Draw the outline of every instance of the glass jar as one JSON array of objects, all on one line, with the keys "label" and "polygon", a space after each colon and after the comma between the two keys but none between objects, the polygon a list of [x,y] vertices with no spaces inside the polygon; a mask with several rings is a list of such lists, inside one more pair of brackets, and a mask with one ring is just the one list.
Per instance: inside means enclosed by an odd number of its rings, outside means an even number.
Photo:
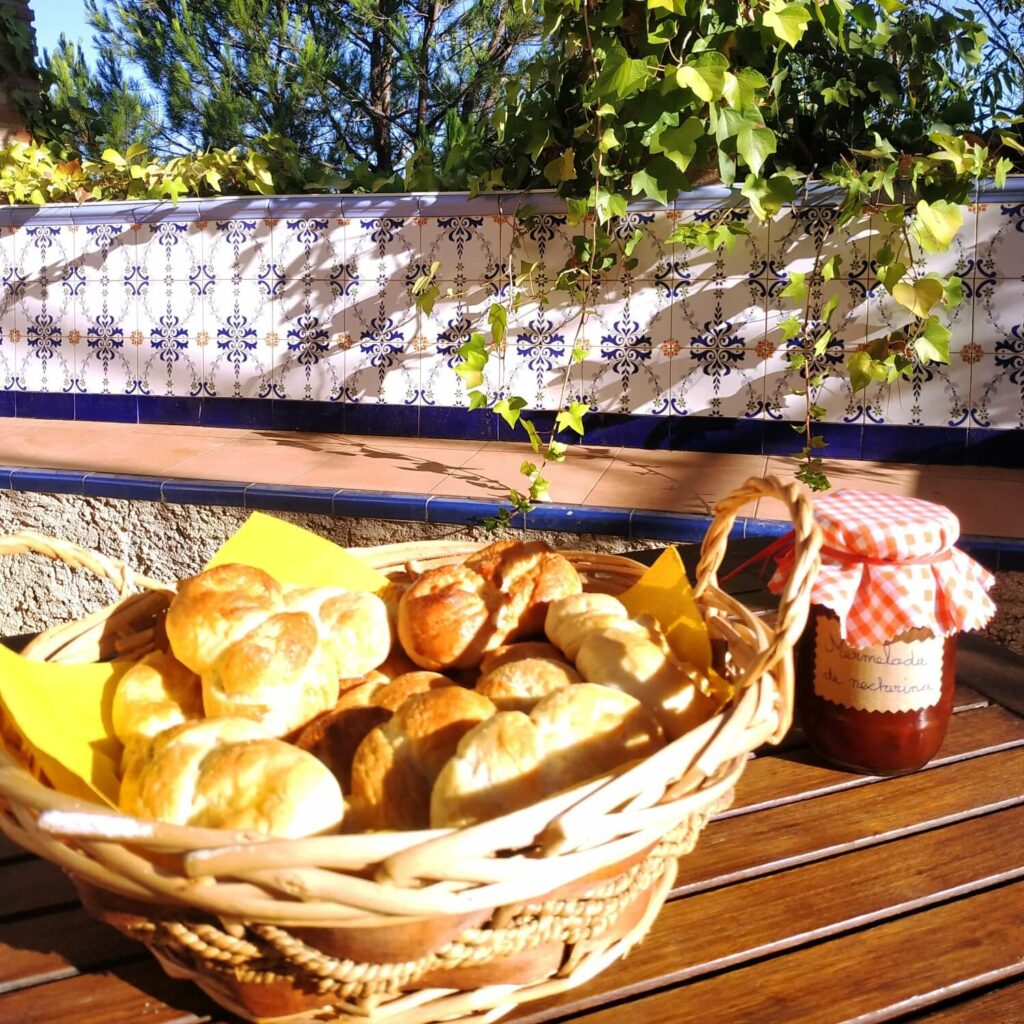
[{"label": "glass jar", "polygon": [[806,629],[796,649],[796,715],[809,743],[818,754],[840,767],[875,775],[899,775],[920,769],[937,753],[945,736],[953,706],[957,634],[938,638],[925,629],[908,630],[883,646],[856,648],[841,640],[838,617],[830,608],[812,604]]}]

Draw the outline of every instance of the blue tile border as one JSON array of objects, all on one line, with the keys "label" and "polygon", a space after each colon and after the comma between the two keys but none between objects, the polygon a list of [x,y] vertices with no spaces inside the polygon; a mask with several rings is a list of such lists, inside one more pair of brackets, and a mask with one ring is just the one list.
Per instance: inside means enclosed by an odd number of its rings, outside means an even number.
[{"label": "blue tile border", "polygon": [[[371,517],[385,520],[475,526],[497,513],[501,505],[492,501],[428,495],[221,481],[195,480],[72,471],[0,467],[0,489],[151,501],[172,504],[195,504],[275,511],[301,512],[341,517]],[[544,503],[525,516],[513,517],[512,527],[576,534],[594,534],[679,543],[700,543],[714,518],[706,515]],[[957,545],[990,569],[1024,569],[1024,539],[966,535]],[[774,538],[790,531],[788,522],[740,517],[735,522],[729,539]]]},{"label": "blue tile border", "polygon": [[[272,399],[99,395],[35,392],[0,392],[0,418],[12,417],[169,424],[304,432],[489,441],[525,441],[524,430],[510,428],[491,412],[448,406],[392,405]],[[1024,468],[1024,429],[827,423],[817,424],[814,430],[827,441],[824,458],[936,464]],[[803,443],[790,421],[609,413],[591,413],[587,420],[586,444],[596,446],[738,454],[792,455]],[[527,412],[545,437],[556,414],[544,410]],[[564,430],[559,439],[570,444],[581,443],[579,436]]]}]

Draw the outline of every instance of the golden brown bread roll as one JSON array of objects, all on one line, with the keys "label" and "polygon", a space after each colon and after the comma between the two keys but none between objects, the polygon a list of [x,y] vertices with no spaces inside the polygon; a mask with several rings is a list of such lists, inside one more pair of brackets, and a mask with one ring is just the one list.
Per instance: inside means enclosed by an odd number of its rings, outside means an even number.
[{"label": "golden brown bread roll", "polygon": [[503,663],[479,679],[475,687],[476,692],[488,697],[500,711],[520,711],[528,713],[539,700],[551,692],[582,681],[575,669],[564,661],[544,658],[527,658]]},{"label": "golden brown bread roll", "polygon": [[352,811],[363,829],[416,829],[429,826],[431,788],[443,766],[454,753],[460,739],[472,727],[495,713],[494,703],[474,692],[455,685],[414,695],[406,700],[388,722],[370,732],[357,749],[351,771]]},{"label": "golden brown bread roll", "polygon": [[657,627],[627,620],[622,624],[590,632],[583,639],[576,658],[579,674],[589,681],[615,687],[635,697],[654,713],[671,741],[713,716],[719,705],[703,691],[711,689],[707,678],[697,669],[675,656]]},{"label": "golden brown bread roll", "polygon": [[486,547],[460,565],[439,567],[423,573],[404,593],[399,605],[398,630],[402,646],[415,663],[426,669],[475,668],[487,652],[515,638],[541,630],[549,602],[581,590],[580,578],[569,561],[540,542],[503,541]]},{"label": "golden brown bread roll", "polygon": [[568,596],[551,604],[548,610],[544,626],[545,633],[549,640],[564,653],[569,660],[575,661],[580,644],[587,634],[608,625],[616,625],[630,618],[626,609],[616,597],[602,593],[581,593]]},{"label": "golden brown bread roll", "polygon": [[371,593],[281,586],[263,571],[243,565],[222,565],[183,582],[167,614],[167,634],[175,656],[201,677],[206,716],[246,717],[263,722],[273,735],[284,736],[336,703],[340,680],[363,676],[387,658],[393,637],[384,602]]},{"label": "golden brown bread roll", "polygon": [[118,805],[124,813],[184,825],[259,831],[286,837],[296,837],[337,830],[345,811],[340,787],[332,774],[313,755],[268,735],[258,723],[243,719],[221,718],[188,722],[165,731],[149,741],[136,745],[129,754]]},{"label": "golden brown bread roll", "polygon": [[552,644],[545,641],[521,641],[498,647],[484,655],[479,667],[480,675],[484,676],[504,664],[529,658],[540,658],[557,661],[564,661],[562,652]]},{"label": "golden brown bread roll", "polygon": [[443,766],[431,794],[430,819],[432,827],[463,827],[517,810],[535,801],[605,773],[622,764],[648,756],[664,745],[663,732],[652,714],[627,693],[594,684],[584,683],[557,690],[538,702],[528,716],[519,711],[501,712],[467,732],[460,742],[456,754]]},{"label": "golden brown bread roll", "polygon": [[115,735],[126,746],[140,740],[150,739],[166,729],[203,716],[202,692],[199,677],[183,665],[168,652],[153,651],[127,670],[118,683],[112,703],[112,722]]},{"label": "golden brown bread roll", "polygon": [[297,746],[313,754],[332,771],[347,795],[351,790],[351,769],[356,750],[365,737],[375,728],[387,722],[395,711],[411,696],[453,684],[446,676],[426,671],[414,671],[383,682],[368,681],[342,694],[333,708],[316,717],[303,728],[295,740]]}]

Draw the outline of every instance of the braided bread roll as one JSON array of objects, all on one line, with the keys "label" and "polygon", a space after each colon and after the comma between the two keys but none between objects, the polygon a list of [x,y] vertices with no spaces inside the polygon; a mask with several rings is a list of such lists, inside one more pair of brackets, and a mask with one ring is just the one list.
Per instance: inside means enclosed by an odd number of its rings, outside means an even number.
[{"label": "braided bread roll", "polygon": [[398,610],[398,632],[403,647],[412,660],[425,669],[475,668],[486,653],[518,637],[541,631],[549,603],[582,590],[581,580],[570,562],[541,542],[502,541],[484,548],[460,565],[438,567],[425,572],[403,593]]},{"label": "braided bread roll", "polygon": [[333,775],[312,755],[278,739],[268,737],[262,725],[245,719],[219,718],[182,723],[129,750],[119,800],[120,808],[127,814],[191,826],[259,831],[292,838],[337,830],[344,816],[342,793]]},{"label": "braided bread roll", "polygon": [[325,588],[312,589],[282,586],[258,568],[233,564],[218,566],[182,583],[167,613],[166,631],[174,656],[201,678],[205,715],[249,718],[261,723],[271,735],[284,736],[335,704],[339,691],[339,680],[362,677],[386,660],[393,640],[386,605],[374,594]]}]

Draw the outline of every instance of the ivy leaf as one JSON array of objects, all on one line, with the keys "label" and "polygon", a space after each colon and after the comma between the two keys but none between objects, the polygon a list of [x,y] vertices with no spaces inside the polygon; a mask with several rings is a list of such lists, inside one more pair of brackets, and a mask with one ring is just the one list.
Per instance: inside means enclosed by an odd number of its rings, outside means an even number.
[{"label": "ivy leaf", "polygon": [[651,152],[664,154],[681,171],[686,171],[696,152],[696,141],[704,135],[704,125],[697,117],[689,117],[681,126],[664,128],[651,142],[650,147]]},{"label": "ivy leaf", "polygon": [[498,303],[494,303],[489,307],[488,314],[488,323],[491,329],[493,342],[496,346],[500,346],[506,337],[508,315],[506,307]]},{"label": "ivy leaf", "polygon": [[829,344],[832,339],[833,335],[831,330],[825,330],[819,338],[815,342],[813,348],[814,357],[819,358],[824,355],[828,348]]},{"label": "ivy leaf", "polygon": [[117,167],[125,167],[127,162],[124,157],[116,150],[112,148],[106,148],[101,155],[101,159],[106,163],[112,164]]},{"label": "ivy leaf", "polygon": [[741,110],[753,104],[756,100],[757,92],[768,87],[768,81],[761,73],[751,68],[745,68],[734,75],[729,73],[725,75],[722,93],[723,97],[731,108]]},{"label": "ivy leaf", "polygon": [[811,19],[811,15],[803,4],[779,2],[773,0],[768,12],[763,17],[763,22],[766,27],[770,28],[778,39],[795,47],[804,34]]},{"label": "ivy leaf", "polygon": [[686,0],[647,0],[647,6],[649,10],[663,9],[679,15],[685,14]]},{"label": "ivy leaf", "polygon": [[914,341],[914,352],[922,362],[930,362],[949,363],[949,343],[952,332],[944,326],[934,317],[930,317],[924,328]]},{"label": "ivy leaf", "polygon": [[493,409],[510,427],[514,428],[519,421],[522,409],[526,407],[527,403],[525,399],[519,396],[511,396],[507,399],[502,399],[494,403]]},{"label": "ivy leaf", "polygon": [[993,174],[996,187],[1000,189],[1004,188],[1006,184],[1008,174],[1013,170],[1013,163],[1007,158],[1003,157],[998,160],[995,166]]},{"label": "ivy leaf", "polygon": [[551,440],[544,452],[544,460],[559,463],[564,461],[568,450],[568,446],[562,442]]},{"label": "ivy leaf", "polygon": [[960,306],[964,300],[962,282],[960,278],[954,275],[947,279],[944,283],[944,303],[950,311]]},{"label": "ivy leaf", "polygon": [[632,195],[638,195],[642,193],[662,205],[667,207],[669,200],[667,188],[663,187],[658,179],[646,169],[641,169],[634,173],[631,180]]},{"label": "ivy leaf", "polygon": [[898,261],[889,264],[883,267],[880,279],[885,288],[892,294],[894,289],[902,279],[907,270],[906,265]]},{"label": "ivy leaf", "polygon": [[823,280],[827,282],[835,279],[842,261],[841,257],[837,255],[833,255],[821,265],[821,272]]},{"label": "ivy leaf", "polygon": [[628,98],[643,90],[651,78],[650,68],[645,60],[629,58],[627,52],[620,44],[616,43],[605,58],[597,81],[593,90],[595,97],[604,97],[611,93],[620,100]]},{"label": "ivy leaf", "polygon": [[570,429],[581,436],[585,433],[582,420],[583,416],[590,408],[589,404],[585,402],[572,402],[567,410],[560,411],[556,418],[556,432],[565,429]]},{"label": "ivy leaf", "polygon": [[473,390],[468,393],[469,403],[468,409],[471,411],[487,406],[487,398],[485,392],[478,390]]},{"label": "ivy leaf", "polygon": [[959,205],[943,200],[938,200],[932,203],[922,200],[917,203],[916,214],[910,229],[911,234],[922,248],[929,253],[946,252],[962,225],[963,211]]},{"label": "ivy leaf", "polygon": [[543,169],[544,176],[551,184],[556,185],[561,182],[575,180],[577,176],[574,161],[574,149],[570,146],[562,153],[548,162]]},{"label": "ivy leaf", "polygon": [[789,316],[780,323],[781,334],[783,342],[790,340],[798,336],[801,331],[801,325],[799,320],[794,316]]},{"label": "ivy leaf", "polygon": [[798,272],[794,272],[790,275],[790,281],[780,293],[782,297],[792,298],[799,302],[805,298],[807,293],[806,280],[805,282],[806,274]]},{"label": "ivy leaf", "polygon": [[722,98],[725,82],[725,75],[729,65],[728,58],[716,51],[709,51],[699,54],[695,60],[677,69],[676,79],[680,87],[691,89],[703,102],[713,102]]},{"label": "ivy leaf", "polygon": [[900,283],[893,288],[892,293],[894,300],[909,310],[916,316],[922,318],[928,317],[931,310],[943,298],[944,292],[943,283],[933,278],[925,277],[910,283]]},{"label": "ivy leaf", "polygon": [[520,422],[527,434],[533,451],[539,454],[542,448],[542,441],[538,432],[532,421],[525,419],[521,419]]},{"label": "ivy leaf", "polygon": [[839,300],[839,295],[833,295],[825,304],[822,309],[820,317],[821,321],[827,324],[838,306]]},{"label": "ivy leaf", "polygon": [[776,137],[770,129],[763,127],[753,127],[748,124],[736,135],[736,145],[737,151],[747,164],[753,174],[758,174],[768,157],[776,152]]}]

